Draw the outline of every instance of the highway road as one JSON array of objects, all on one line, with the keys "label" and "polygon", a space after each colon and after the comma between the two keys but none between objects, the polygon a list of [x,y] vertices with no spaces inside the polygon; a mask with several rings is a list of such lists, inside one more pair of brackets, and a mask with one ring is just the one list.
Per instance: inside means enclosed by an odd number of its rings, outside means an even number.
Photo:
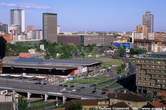
[{"label": "highway road", "polygon": [[84,99],[90,99],[101,98],[99,99],[103,98],[103,97],[102,93],[101,95],[97,94],[90,94],[86,93],[86,91],[83,92],[73,91],[71,89],[60,86],[48,85],[37,84],[30,82],[26,82],[23,80],[10,79],[4,78],[0,78],[0,89],[15,90],[17,92],[29,92],[33,94],[46,94],[52,96],[65,96],[69,98]]}]

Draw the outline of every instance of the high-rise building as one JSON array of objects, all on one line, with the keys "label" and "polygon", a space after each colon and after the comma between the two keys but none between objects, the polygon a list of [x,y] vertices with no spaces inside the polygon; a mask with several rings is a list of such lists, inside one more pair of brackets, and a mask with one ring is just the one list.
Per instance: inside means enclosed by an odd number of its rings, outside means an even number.
[{"label": "high-rise building", "polygon": [[14,26],[19,26],[19,29],[20,33],[23,32],[25,32],[25,11],[22,9],[11,9],[11,25]]},{"label": "high-rise building", "polygon": [[150,33],[154,31],[154,15],[150,12],[145,12],[145,14],[143,16],[143,25],[147,26],[148,30],[148,33]]},{"label": "high-rise building", "polygon": [[57,42],[57,14],[55,13],[43,13],[43,38],[48,41],[51,42]]}]

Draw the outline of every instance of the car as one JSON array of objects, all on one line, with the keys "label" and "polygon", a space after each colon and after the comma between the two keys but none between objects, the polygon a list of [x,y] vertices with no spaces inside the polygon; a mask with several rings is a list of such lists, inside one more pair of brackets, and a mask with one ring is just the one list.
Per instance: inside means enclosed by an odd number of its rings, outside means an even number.
[{"label": "car", "polygon": [[64,87],[68,87],[68,85],[64,85]]},{"label": "car", "polygon": [[73,89],[72,92],[76,92],[76,89]]},{"label": "car", "polygon": [[72,88],[76,86],[72,85],[70,87]]},{"label": "car", "polygon": [[48,83],[44,81],[39,82],[42,84],[40,85],[46,85]]},{"label": "car", "polygon": [[35,84],[44,85],[46,85],[48,83],[44,81],[38,81],[36,82],[35,83]]},{"label": "car", "polygon": [[91,84],[90,87],[96,87],[96,84]]},{"label": "car", "polygon": [[96,93],[96,90],[93,90],[92,93]]}]

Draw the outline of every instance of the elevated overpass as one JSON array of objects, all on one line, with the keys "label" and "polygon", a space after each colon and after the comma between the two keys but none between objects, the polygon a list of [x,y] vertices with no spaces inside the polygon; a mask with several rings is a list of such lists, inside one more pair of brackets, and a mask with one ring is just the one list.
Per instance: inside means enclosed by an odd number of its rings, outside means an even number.
[{"label": "elevated overpass", "polygon": [[46,102],[49,96],[62,97],[63,101],[64,104],[67,98],[78,99],[102,99],[103,97],[98,95],[90,94],[81,94],[77,92],[75,92],[64,90],[64,87],[59,86],[47,85],[42,85],[36,84],[25,82],[21,80],[8,79],[0,78],[0,89],[2,89],[18,92],[27,93],[27,99],[31,99],[30,98],[32,94],[37,94],[44,95],[44,99]]}]

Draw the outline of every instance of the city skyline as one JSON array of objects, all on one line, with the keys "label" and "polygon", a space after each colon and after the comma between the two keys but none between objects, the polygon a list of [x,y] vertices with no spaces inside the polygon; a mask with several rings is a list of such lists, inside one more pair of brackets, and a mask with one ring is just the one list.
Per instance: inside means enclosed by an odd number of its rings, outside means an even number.
[{"label": "city skyline", "polygon": [[[21,8],[25,9],[26,17],[26,25],[34,25],[38,27],[38,28],[42,28],[42,13],[46,12],[50,12],[57,13],[58,15],[58,23],[61,27],[62,31],[134,31],[137,24],[138,25],[142,23],[141,18],[144,12],[146,11],[150,11],[154,14],[155,18],[154,23],[154,30],[157,31],[166,31],[166,27],[165,22],[166,16],[163,11],[165,8],[164,4],[166,3],[165,1],[161,0],[158,1],[152,0],[150,2],[147,0],[133,1],[129,0],[123,1],[117,0],[113,0],[111,1],[107,0],[95,2],[97,0],[93,0],[89,1],[88,0],[80,1],[71,0],[70,2],[64,0],[60,1],[54,1],[56,0],[50,1],[43,0],[37,1],[31,0],[27,1],[11,0],[13,1],[6,0],[2,0],[0,3],[1,8],[0,13],[0,15],[7,16],[5,17],[0,17],[0,22],[9,24],[10,19],[9,12],[10,14],[10,9],[15,8]],[[160,7],[157,6],[160,5]],[[33,21],[32,19],[33,16]]]}]

